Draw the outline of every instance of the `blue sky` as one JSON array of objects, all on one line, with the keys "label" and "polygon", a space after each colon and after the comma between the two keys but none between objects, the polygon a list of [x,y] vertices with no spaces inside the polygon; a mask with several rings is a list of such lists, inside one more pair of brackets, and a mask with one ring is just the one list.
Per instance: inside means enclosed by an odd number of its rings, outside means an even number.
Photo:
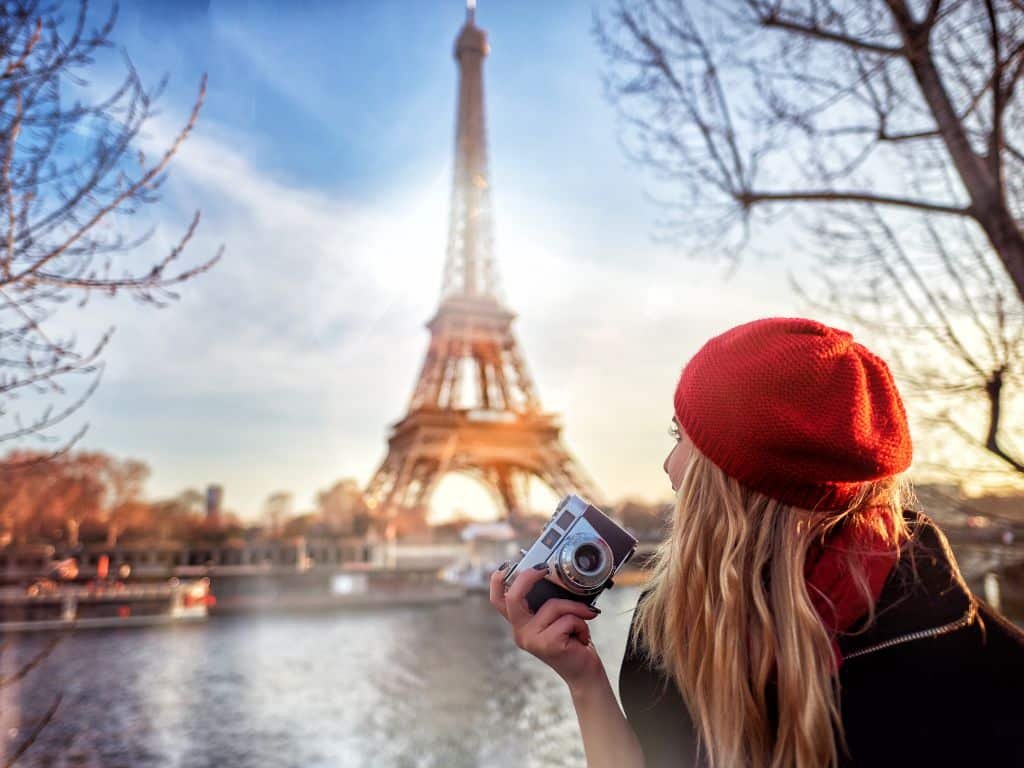
[{"label": "blue sky", "polygon": [[[209,93],[197,130],[174,162],[163,202],[147,214],[158,224],[157,238],[128,260],[152,260],[174,241],[195,208],[204,212],[200,232],[188,252],[197,261],[225,243],[225,259],[213,272],[183,287],[181,301],[161,311],[127,301],[93,301],[86,314],[69,311],[59,318],[87,338],[110,323],[117,326],[101,388],[80,415],[91,426],[82,446],[146,460],[154,471],[147,491],[153,498],[220,481],[227,506],[252,519],[270,492],[291,491],[298,509],[310,508],[315,492],[348,475],[365,482],[384,454],[387,427],[403,414],[428,339],[423,325],[437,305],[444,257],[457,83],[451,45],[466,13],[459,0],[327,2],[141,2],[124,2],[114,36],[150,84],[169,74],[162,110],[143,141],[155,151],[183,123],[203,72],[209,75]],[[674,382],[682,365],[708,336],[756,316],[799,312],[779,262],[750,260],[735,274],[651,238],[659,211],[648,201],[646,176],[622,154],[614,110],[601,95],[601,56],[591,34],[594,3],[481,0],[477,20],[490,34],[491,52],[485,63],[485,91],[499,270],[544,407],[562,413],[566,441],[611,500],[629,496],[655,500],[669,494],[661,469]],[[450,478],[437,491],[436,514],[490,514],[489,499],[469,482]],[[117,72],[114,59],[99,64],[98,84]]]}]

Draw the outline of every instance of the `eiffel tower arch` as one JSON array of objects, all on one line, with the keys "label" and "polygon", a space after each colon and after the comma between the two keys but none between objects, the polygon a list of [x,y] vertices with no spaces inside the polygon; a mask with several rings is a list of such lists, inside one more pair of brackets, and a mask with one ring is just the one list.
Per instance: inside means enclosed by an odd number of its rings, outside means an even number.
[{"label": "eiffel tower arch", "polygon": [[449,232],[440,306],[427,326],[430,332],[429,346],[404,417],[390,428],[387,454],[365,489],[368,503],[380,521],[394,524],[398,536],[424,532],[429,500],[441,477],[450,472],[470,473],[491,490],[503,515],[513,522],[526,510],[526,489],[531,478],[538,478],[560,495],[576,492],[597,500],[596,488],[561,440],[561,428],[556,414],[544,413],[512,327],[515,316],[501,301],[493,249],[493,225],[487,160],[483,90],[483,61],[489,50],[486,33],[476,25],[472,4],[454,47],[459,76],[454,178],[451,197]]}]

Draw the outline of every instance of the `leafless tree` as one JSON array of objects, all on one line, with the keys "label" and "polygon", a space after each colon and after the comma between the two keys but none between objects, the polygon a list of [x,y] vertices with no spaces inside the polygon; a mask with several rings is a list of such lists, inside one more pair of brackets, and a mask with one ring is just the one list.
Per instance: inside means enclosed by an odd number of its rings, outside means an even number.
[{"label": "leafless tree", "polygon": [[[902,356],[905,376],[937,399],[933,415],[1015,473],[1024,472],[1023,458],[1003,435],[1008,389],[1019,383],[1024,275],[1024,100],[1020,96],[1024,64],[1024,4],[1019,0],[735,0],[726,4],[681,0],[620,0],[595,26],[609,63],[607,84],[626,121],[626,148],[665,182],[668,225],[706,248],[732,256],[752,241],[751,234],[788,216],[815,258],[793,266],[807,297],[858,320],[888,339],[914,338],[923,354]],[[974,420],[962,413],[965,402],[984,405],[988,417]],[[820,280],[806,279],[811,267]]]},{"label": "leafless tree", "polygon": [[[131,237],[127,217],[156,202],[170,162],[194,127],[205,96],[205,78],[188,119],[163,152],[149,158],[139,147],[140,133],[154,115],[154,102],[164,84],[147,90],[126,55],[124,79],[98,99],[87,77],[98,56],[111,47],[116,7],[94,28],[87,0],[66,4],[73,12],[67,19],[61,14],[65,4],[44,0],[11,0],[0,10],[0,442],[30,437],[61,443],[58,452],[72,445],[85,428],[69,439],[59,437],[54,430],[77,411],[96,387],[111,329],[83,349],[73,335],[59,335],[51,331],[56,312],[71,301],[81,307],[95,294],[127,294],[144,303],[162,307],[175,298],[174,288],[214,265],[220,254],[194,265],[180,265],[182,254],[198,225],[198,211],[175,246],[156,260],[140,258],[138,251],[152,232]],[[29,415],[17,400],[26,396],[43,405]]]},{"label": "leafless tree", "polygon": [[[0,755],[0,768],[11,768],[37,740],[42,732],[55,717],[63,696],[58,693],[44,713],[32,722],[27,723],[24,734],[10,753]],[[30,658],[17,666],[15,670],[9,674],[0,676],[0,690],[20,682],[38,667],[43,664],[56,648],[73,630],[67,629],[55,635],[37,652]],[[9,650],[8,641],[0,644],[0,655]]]},{"label": "leafless tree", "polygon": [[[1020,394],[1024,378],[1024,312],[1010,280],[981,235],[961,221],[936,221],[927,216],[902,216],[897,224],[874,206],[845,215],[835,213],[814,230],[820,244],[818,266],[792,283],[810,305],[867,329],[895,369],[902,385],[910,389],[916,410],[932,428],[924,469],[940,467],[965,477],[986,475],[988,480],[1024,475],[1024,454],[1005,424],[1021,423]],[[983,452],[964,453],[965,444]]]}]

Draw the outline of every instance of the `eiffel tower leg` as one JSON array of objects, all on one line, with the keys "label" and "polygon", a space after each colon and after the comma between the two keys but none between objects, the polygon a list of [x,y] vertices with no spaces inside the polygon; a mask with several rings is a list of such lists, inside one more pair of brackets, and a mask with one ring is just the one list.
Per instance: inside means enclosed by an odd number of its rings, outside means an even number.
[{"label": "eiffel tower leg", "polygon": [[485,410],[489,410],[491,407],[490,386],[487,362],[482,358],[477,358],[479,393],[479,400]]},{"label": "eiffel tower leg", "polygon": [[549,448],[541,452],[542,469],[538,474],[560,497],[573,492],[596,504],[603,504],[603,497],[596,485],[567,451],[559,448]]},{"label": "eiffel tower leg", "polygon": [[422,463],[412,498],[412,509],[419,510],[424,521],[429,513],[429,502],[440,479],[445,473],[440,462],[431,461]]},{"label": "eiffel tower leg", "polygon": [[414,503],[418,507],[426,508],[437,485],[441,478],[449,471],[452,458],[458,444],[458,435],[454,432],[448,438],[438,460],[430,463],[420,479],[417,489]]},{"label": "eiffel tower leg", "polygon": [[413,443],[400,453],[389,453],[384,463],[372,479],[368,489],[374,491],[370,499],[377,514],[383,517],[393,518],[404,506],[413,472],[418,468],[420,441],[418,437]]},{"label": "eiffel tower leg", "polygon": [[382,513],[385,507],[384,502],[390,495],[396,478],[397,470],[395,459],[393,455],[389,454],[376,471],[366,487],[365,496],[368,504],[375,513]]},{"label": "eiffel tower leg", "polygon": [[414,468],[415,462],[411,455],[406,455],[401,462],[397,472],[395,474],[395,480],[385,500],[384,506],[389,512],[403,506],[409,483],[411,474]]},{"label": "eiffel tower leg", "polygon": [[496,469],[496,485],[508,520],[513,522],[520,518],[526,511],[524,504],[524,498],[516,484],[516,470],[510,466],[501,466]]},{"label": "eiffel tower leg", "polygon": [[505,365],[503,360],[500,357],[494,366],[494,374],[501,397],[503,410],[511,410],[515,407],[510,394],[510,390],[506,375]]},{"label": "eiffel tower leg", "polygon": [[401,520],[400,528],[403,534],[424,534],[428,532],[427,518],[429,512],[428,501],[437,473],[437,461],[422,456],[416,463],[410,474],[398,512]]}]

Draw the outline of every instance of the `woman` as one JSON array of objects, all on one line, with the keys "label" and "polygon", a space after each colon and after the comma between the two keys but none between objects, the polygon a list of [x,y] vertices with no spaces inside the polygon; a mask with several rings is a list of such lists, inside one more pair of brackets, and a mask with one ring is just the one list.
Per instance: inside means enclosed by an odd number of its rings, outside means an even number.
[{"label": "woman", "polygon": [[655,558],[650,584],[638,604],[619,682],[624,713],[618,704],[585,624],[597,612],[572,601],[550,600],[532,615],[523,598],[545,571],[524,572],[504,594],[501,568],[491,578],[491,602],[512,625],[516,643],[550,665],[569,684],[589,766],[788,766],[1024,765],[1024,635],[968,592],[943,535],[925,515],[907,512],[908,487],[902,477],[912,458],[905,412],[887,365],[846,333],[809,320],[772,318],[745,324],[709,341],[687,365],[676,388],[673,427],[677,442],[664,464],[677,499],[670,533]]}]

